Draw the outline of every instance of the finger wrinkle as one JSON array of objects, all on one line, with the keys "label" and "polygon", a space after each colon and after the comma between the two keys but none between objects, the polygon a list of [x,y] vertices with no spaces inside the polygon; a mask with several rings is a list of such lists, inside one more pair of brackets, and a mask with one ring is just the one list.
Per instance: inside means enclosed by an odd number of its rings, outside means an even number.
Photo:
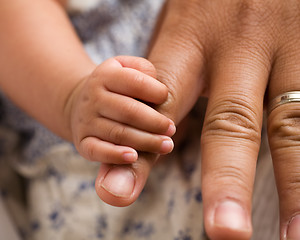
[{"label": "finger wrinkle", "polygon": [[250,180],[249,171],[249,167],[246,167],[247,171],[243,170],[243,168],[230,165],[228,166],[223,166],[218,168],[213,171],[210,171],[209,174],[210,175],[207,179],[206,183],[210,182],[214,184],[212,185],[219,186],[226,186],[226,189],[231,189],[231,190],[235,189],[237,190],[239,195],[241,194],[241,190],[244,192],[242,193],[247,195],[245,196],[249,196],[252,194],[253,180],[252,181],[250,185],[249,182],[249,178]]},{"label": "finger wrinkle", "polygon": [[124,125],[118,125],[116,126],[111,126],[113,127],[109,129],[107,135],[109,140],[114,142],[114,144],[122,145],[126,145],[126,142],[124,142],[124,135],[125,137],[127,133],[126,128]]},{"label": "finger wrinkle", "polygon": [[[285,181],[284,188],[280,188],[279,190],[279,194],[281,200],[282,199],[286,198],[286,196],[300,196],[300,176],[295,176],[285,179]],[[298,175],[299,175],[299,173],[295,174]]]},{"label": "finger wrinkle", "polygon": [[269,117],[268,131],[272,148],[278,149],[289,148],[296,148],[300,146],[300,115],[295,111],[289,111],[279,112],[283,109],[275,109]]},{"label": "finger wrinkle", "polygon": [[205,137],[209,136],[216,135],[226,136],[232,138],[239,138],[248,140],[255,143],[260,143],[261,136],[260,131],[260,124],[257,120],[256,114],[243,104],[242,105],[242,101],[224,101],[224,102],[215,107],[211,113],[207,117],[204,128]]}]

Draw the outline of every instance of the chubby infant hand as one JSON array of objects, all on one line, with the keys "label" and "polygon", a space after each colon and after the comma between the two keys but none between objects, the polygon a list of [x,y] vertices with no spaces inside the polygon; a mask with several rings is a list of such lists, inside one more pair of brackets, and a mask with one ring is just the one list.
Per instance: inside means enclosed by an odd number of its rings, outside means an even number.
[{"label": "chubby infant hand", "polygon": [[119,56],[107,60],[95,68],[94,72],[85,78],[77,85],[69,99],[70,109],[70,124],[72,133],[73,141],[77,149],[82,156],[89,160],[113,164],[127,164],[135,162],[138,157],[137,151],[166,154],[172,151],[174,145],[171,137],[175,132],[175,126],[173,122],[165,116],[156,111],[153,107],[163,103],[167,100],[168,95],[168,91],[167,87],[156,79],[156,71],[154,67],[150,62],[143,58],[126,56]]}]

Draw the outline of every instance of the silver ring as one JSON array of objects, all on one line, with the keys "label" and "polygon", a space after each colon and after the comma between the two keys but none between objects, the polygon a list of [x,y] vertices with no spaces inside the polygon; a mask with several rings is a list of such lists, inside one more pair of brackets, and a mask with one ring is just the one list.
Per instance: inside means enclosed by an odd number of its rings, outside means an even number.
[{"label": "silver ring", "polygon": [[269,113],[279,106],[287,103],[296,102],[300,102],[300,91],[291,91],[282,94],[274,98],[270,103],[268,107],[268,111]]}]

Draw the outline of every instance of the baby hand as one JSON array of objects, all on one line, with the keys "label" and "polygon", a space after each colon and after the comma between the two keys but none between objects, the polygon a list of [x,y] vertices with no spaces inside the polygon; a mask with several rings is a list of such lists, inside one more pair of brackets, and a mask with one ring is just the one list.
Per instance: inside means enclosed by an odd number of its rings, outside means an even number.
[{"label": "baby hand", "polygon": [[138,156],[137,151],[149,152],[162,154],[166,154],[172,151],[174,145],[171,137],[175,132],[175,126],[172,121],[152,108],[151,106],[158,105],[164,103],[168,96],[168,90],[165,85],[155,79],[156,75],[156,71],[153,65],[145,59],[136,57],[122,56],[108,59],[97,67],[92,74],[85,78],[76,88],[69,99],[70,109],[70,122],[73,141],[77,149],[82,156],[92,161],[98,161],[103,163],[120,164],[132,163],[137,160]]}]

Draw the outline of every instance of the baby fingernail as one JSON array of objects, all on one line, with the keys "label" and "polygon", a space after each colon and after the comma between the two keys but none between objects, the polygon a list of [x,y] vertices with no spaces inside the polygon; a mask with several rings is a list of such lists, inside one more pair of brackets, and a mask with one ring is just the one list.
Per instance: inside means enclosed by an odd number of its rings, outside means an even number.
[{"label": "baby fingernail", "polygon": [[127,162],[133,162],[137,160],[137,156],[138,157],[136,152],[128,152],[123,154],[123,159]]},{"label": "baby fingernail", "polygon": [[164,140],[161,145],[161,149],[160,150],[162,154],[170,153],[173,149],[174,148],[174,144],[172,140],[170,139],[166,140]]},{"label": "baby fingernail", "polygon": [[219,226],[222,227],[234,230],[245,231],[249,231],[249,225],[247,219],[245,210],[237,203],[232,201],[224,201],[216,208],[215,213],[214,220],[214,224]]},{"label": "baby fingernail", "polygon": [[175,134],[176,130],[176,128],[173,122],[171,122],[168,129],[166,133],[167,136],[173,136]]},{"label": "baby fingernail", "polygon": [[299,240],[300,238],[300,215],[298,215],[293,218],[292,219],[288,226],[287,235],[287,239],[290,240]]},{"label": "baby fingernail", "polygon": [[106,190],[112,194],[118,197],[130,197],[133,191],[135,184],[135,176],[132,170],[126,167],[114,167],[109,170],[104,179],[102,182],[101,186]]}]

